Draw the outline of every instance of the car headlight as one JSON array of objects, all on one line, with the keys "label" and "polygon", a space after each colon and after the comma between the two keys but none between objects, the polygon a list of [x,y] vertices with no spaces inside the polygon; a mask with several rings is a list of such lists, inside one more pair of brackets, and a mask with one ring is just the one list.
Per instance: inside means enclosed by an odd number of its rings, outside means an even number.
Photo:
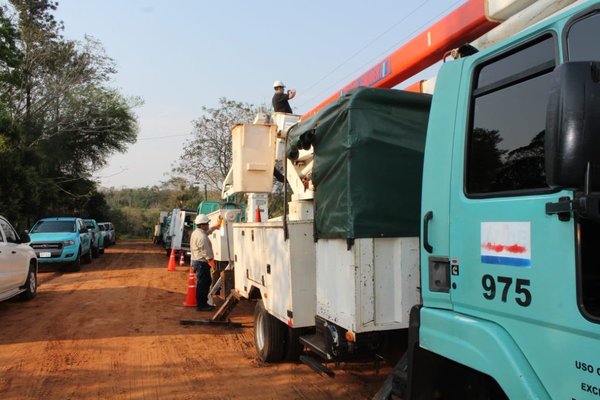
[{"label": "car headlight", "polygon": [[63,246],[75,245],[75,241],[73,240],[65,240],[67,241],[63,241]]}]

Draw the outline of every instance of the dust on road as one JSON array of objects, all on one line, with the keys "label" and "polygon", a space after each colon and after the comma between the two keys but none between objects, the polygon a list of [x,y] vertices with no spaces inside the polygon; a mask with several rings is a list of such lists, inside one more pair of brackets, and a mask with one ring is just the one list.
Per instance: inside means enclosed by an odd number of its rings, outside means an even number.
[{"label": "dust on road", "polygon": [[242,301],[229,317],[234,321],[243,323],[243,328],[180,325],[180,319],[204,319],[212,316],[181,305],[186,297],[188,268],[179,266],[175,272],[166,272],[167,259],[162,249],[146,241],[127,241],[110,248],[102,255],[76,273],[44,272],[39,274],[40,285],[38,296],[30,302],[0,302],[0,400],[39,399],[288,399],[369,399],[377,392],[390,369],[386,366],[377,373],[372,362],[342,364],[336,368],[335,378],[319,375],[303,364],[297,363],[264,364],[257,359],[253,341],[252,324],[253,303]]}]

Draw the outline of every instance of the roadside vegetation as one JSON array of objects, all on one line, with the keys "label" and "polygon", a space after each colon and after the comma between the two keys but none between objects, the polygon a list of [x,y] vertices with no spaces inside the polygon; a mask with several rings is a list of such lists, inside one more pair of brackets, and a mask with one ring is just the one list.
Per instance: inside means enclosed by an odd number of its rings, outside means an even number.
[{"label": "roadside vegetation", "polygon": [[66,215],[94,216],[99,219],[108,216],[108,206],[91,175],[104,165],[110,154],[125,151],[128,145],[136,141],[137,123],[133,109],[141,104],[141,99],[125,96],[110,86],[110,79],[116,72],[113,60],[106,55],[100,43],[91,38],[78,42],[64,39],[61,34],[63,27],[52,15],[58,3],[48,0],[11,0],[0,7],[0,172],[0,213],[15,223],[18,229],[26,229],[41,216]]},{"label": "roadside vegetation", "polygon": [[198,187],[192,186],[183,178],[173,178],[160,185],[142,188],[100,189],[109,208],[109,218],[114,224],[120,238],[151,238],[154,226],[158,221],[160,211],[169,211],[175,208],[180,208],[196,210],[200,202],[207,197],[211,200],[219,200],[220,194],[216,192],[201,192]]},{"label": "roadside vegetation", "polygon": [[[180,208],[196,209],[201,199],[219,200],[223,182],[231,164],[231,126],[241,123],[251,123],[260,108],[254,105],[221,98],[215,108],[203,107],[201,116],[194,120],[192,134],[170,171],[165,172],[167,181],[155,186],[142,188],[100,188],[93,174],[104,167],[112,154],[126,151],[128,146],[137,140],[138,126],[134,110],[143,104],[142,99],[125,95],[110,85],[117,70],[114,62],[105,52],[101,43],[91,37],[76,42],[62,37],[63,25],[52,16],[59,3],[51,0],[9,0],[0,6],[0,214],[12,221],[19,232],[29,228],[38,218],[54,216],[75,216],[113,222],[120,237],[149,237],[158,219],[159,212]],[[280,183],[271,204],[272,211],[282,209],[282,187]],[[229,201],[245,201],[242,196]]]}]

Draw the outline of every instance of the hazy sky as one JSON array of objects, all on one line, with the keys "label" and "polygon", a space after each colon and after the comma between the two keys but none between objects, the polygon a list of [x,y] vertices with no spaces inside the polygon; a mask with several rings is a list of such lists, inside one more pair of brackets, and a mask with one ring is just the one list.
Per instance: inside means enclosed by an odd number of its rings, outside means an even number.
[{"label": "hazy sky", "polygon": [[202,106],[217,107],[221,97],[258,105],[270,105],[273,80],[282,79],[289,88],[296,88],[298,95],[290,102],[295,113],[304,114],[415,35],[462,4],[466,0],[379,0],[375,2],[352,0],[288,1],[282,0],[60,0],[55,16],[64,22],[66,39],[81,40],[87,34],[100,41],[104,46],[108,55],[116,61],[118,72],[113,83],[125,96],[140,96],[146,104],[136,110],[140,128],[137,143],[131,145],[126,153],[111,156],[106,167],[95,176],[103,187],[144,187],[167,180],[171,165],[180,157],[186,138],[190,137],[193,121],[202,115]]}]

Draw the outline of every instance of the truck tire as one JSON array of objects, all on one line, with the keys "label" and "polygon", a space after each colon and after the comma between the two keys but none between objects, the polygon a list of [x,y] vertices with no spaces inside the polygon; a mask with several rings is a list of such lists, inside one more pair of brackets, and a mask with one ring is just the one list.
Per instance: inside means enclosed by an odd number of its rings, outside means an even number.
[{"label": "truck tire", "polygon": [[91,245],[88,251],[84,257],[83,260],[86,264],[88,264],[92,262],[92,248]]},{"label": "truck tire", "polygon": [[285,330],[286,326],[266,311],[262,300],[258,300],[255,307],[254,316],[254,338],[256,350],[261,361],[271,363],[281,361],[284,355],[284,344]]},{"label": "truck tire", "polygon": [[68,267],[68,271],[71,272],[77,272],[81,270],[81,248],[79,248],[76,258]]},{"label": "truck tire", "polygon": [[97,248],[93,247],[92,250],[92,257],[94,258],[98,258],[100,253],[100,250]]},{"label": "truck tire", "polygon": [[37,293],[37,269],[35,263],[31,262],[29,267],[28,274],[24,287],[25,291],[19,295],[19,300],[25,301],[33,299]]},{"label": "truck tire", "polygon": [[406,351],[385,381],[381,388],[375,395],[372,400],[388,400],[393,394],[394,398],[405,398],[408,384],[407,380],[408,368],[408,351]]}]

